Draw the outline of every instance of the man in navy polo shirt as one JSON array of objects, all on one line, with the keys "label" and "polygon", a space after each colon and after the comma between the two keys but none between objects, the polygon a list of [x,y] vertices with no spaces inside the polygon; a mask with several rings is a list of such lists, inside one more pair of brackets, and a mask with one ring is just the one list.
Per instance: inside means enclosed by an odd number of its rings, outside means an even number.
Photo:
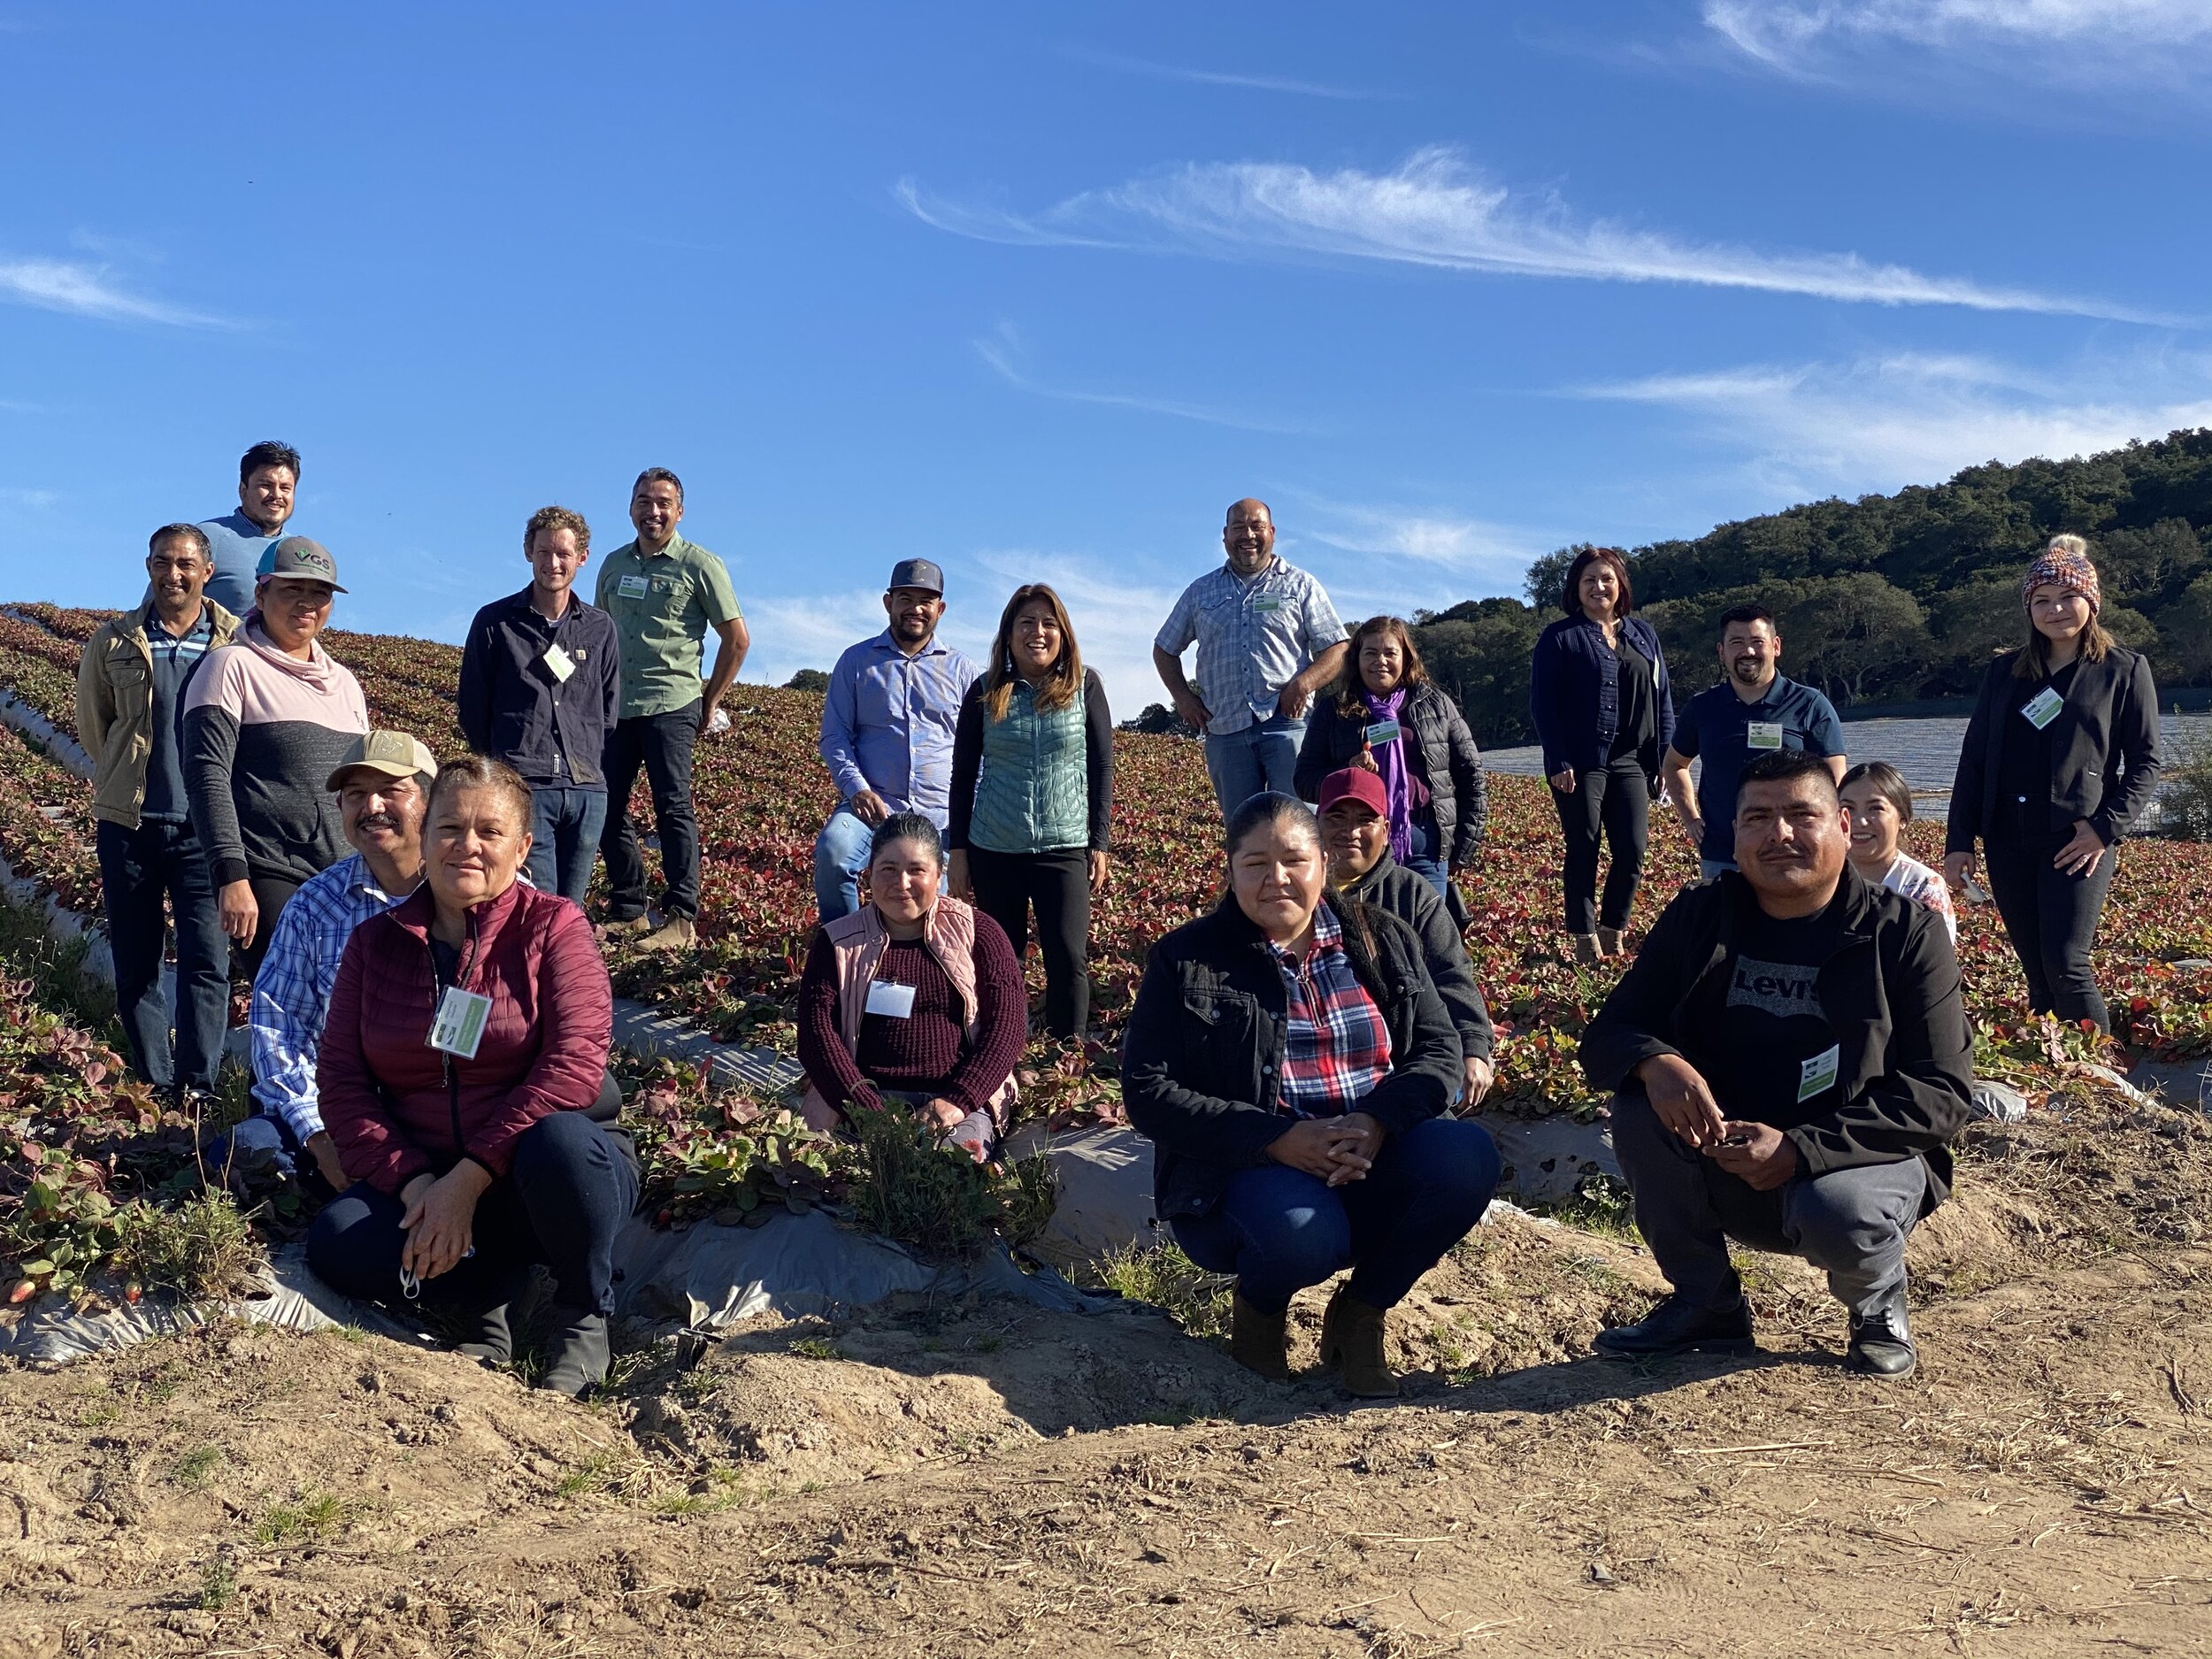
[{"label": "man in navy polo shirt", "polygon": [[[1843,733],[1832,704],[1823,693],[1778,674],[1782,640],[1770,611],[1760,605],[1745,603],[1724,613],[1719,652],[1724,680],[1691,699],[1680,715],[1661,770],[1678,819],[1700,854],[1702,879],[1736,869],[1732,804],[1743,770],[1756,755],[1790,749],[1824,757],[1839,782],[1846,768]],[[1702,782],[1692,782],[1691,762],[1702,756]],[[1717,817],[1701,810],[1701,800],[1719,809]]]}]

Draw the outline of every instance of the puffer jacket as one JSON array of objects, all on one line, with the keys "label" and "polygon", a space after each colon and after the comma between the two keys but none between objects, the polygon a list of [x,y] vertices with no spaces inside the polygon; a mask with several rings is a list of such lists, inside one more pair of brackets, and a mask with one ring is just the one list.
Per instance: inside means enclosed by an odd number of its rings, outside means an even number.
[{"label": "puffer jacket", "polygon": [[441,997],[430,940],[435,902],[426,884],[404,902],[358,926],[344,949],[316,1065],[321,1110],[348,1176],[394,1194],[415,1176],[472,1158],[496,1178],[509,1173],[515,1141],[538,1120],[559,1110],[588,1110],[600,1097],[611,1038],[612,1010],[610,979],[584,912],[570,902],[518,882],[503,895],[471,909],[457,974],[460,987],[493,1001],[476,1056],[465,1060],[428,1047],[427,1039]]},{"label": "puffer jacket", "polygon": [[[153,665],[143,608],[118,617],[99,627],[83,650],[77,680],[76,709],[79,740],[95,762],[93,815],[130,829],[138,828],[153,747]],[[211,650],[231,643],[240,625],[238,618],[211,600],[204,599],[211,626]],[[173,708],[167,712],[176,721],[181,710]]]},{"label": "puffer jacket", "polygon": [[[1287,990],[1262,933],[1230,897],[1210,913],[1168,933],[1151,950],[1123,1044],[1123,1095],[1130,1125],[1155,1144],[1156,1206],[1163,1217],[1202,1215],[1212,1210],[1235,1171],[1267,1164],[1267,1148],[1296,1121],[1279,1109],[1279,1081],[1286,1048]],[[1343,925],[1344,947],[1356,975],[1382,1013],[1391,1039],[1392,1070],[1357,1106],[1394,1134],[1440,1114],[1461,1086],[1463,1051],[1453,1021],[1428,973],[1417,938],[1398,917],[1333,893],[1323,901]]]},{"label": "puffer jacket", "polygon": [[[1422,772],[1430,793],[1441,857],[1455,870],[1471,864],[1486,830],[1486,789],[1478,746],[1456,703],[1432,682],[1409,688],[1401,719],[1417,742]],[[1340,711],[1333,690],[1317,696],[1311,707],[1294,773],[1294,786],[1302,799],[1317,801],[1322,781],[1331,773],[1353,764],[1362,751],[1370,718],[1363,709],[1351,715]]]}]

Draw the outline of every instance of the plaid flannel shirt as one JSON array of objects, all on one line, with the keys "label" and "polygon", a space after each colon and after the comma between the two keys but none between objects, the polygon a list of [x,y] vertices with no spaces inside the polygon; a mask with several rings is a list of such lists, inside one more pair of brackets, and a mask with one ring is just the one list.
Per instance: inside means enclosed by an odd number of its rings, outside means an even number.
[{"label": "plaid flannel shirt", "polygon": [[1268,945],[1284,980],[1287,995],[1286,1047],[1279,1088],[1279,1108],[1300,1118],[1338,1116],[1354,1109],[1391,1071],[1391,1039],[1380,1009],[1356,977],[1342,941],[1341,926],[1325,905],[1316,911],[1312,947],[1302,962],[1270,941]]},{"label": "plaid flannel shirt", "polygon": [[317,1079],[318,1051],[344,947],[355,927],[407,896],[387,895],[361,856],[355,852],[304,883],[284,907],[255,980],[250,1010],[255,1100],[261,1115],[276,1118],[297,1143],[323,1130]]}]

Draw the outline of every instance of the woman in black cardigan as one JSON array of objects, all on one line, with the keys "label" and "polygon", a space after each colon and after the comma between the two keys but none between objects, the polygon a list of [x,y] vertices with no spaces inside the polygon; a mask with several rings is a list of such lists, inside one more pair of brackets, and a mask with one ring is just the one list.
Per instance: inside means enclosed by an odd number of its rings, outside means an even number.
[{"label": "woman in black cardigan", "polygon": [[1328,694],[1316,700],[1301,748],[1294,781],[1302,798],[1316,802],[1324,779],[1349,765],[1380,776],[1389,802],[1389,847],[1395,861],[1427,879],[1441,897],[1450,895],[1450,876],[1470,867],[1485,833],[1487,803],[1479,752],[1458,706],[1428,678],[1406,622],[1394,616],[1377,616],[1359,624],[1350,637],[1342,671]]},{"label": "woman in black cardigan", "polygon": [[1232,816],[1225,840],[1230,893],[1213,911],[1169,933],[1151,952],[1124,1041],[1122,1092],[1130,1123],[1155,1144],[1156,1205],[1187,1255],[1204,1269],[1237,1275],[1231,1350],[1240,1362],[1271,1379],[1287,1378],[1285,1317],[1294,1294],[1352,1267],[1323,1320],[1322,1363],[1341,1363],[1346,1388],[1368,1398],[1398,1392],[1385,1356],[1386,1311],[1479,1219],[1500,1178],[1499,1153],[1480,1125],[1440,1117],[1460,1082],[1462,1046],[1410,929],[1394,916],[1329,893],[1318,826],[1310,810],[1290,796],[1256,795]]},{"label": "woman in black cardigan", "polygon": [[2081,537],[2062,534],[2032,566],[2022,587],[2031,625],[2027,644],[1991,664],[1965,735],[1951,797],[1944,870],[1955,888],[1973,874],[1978,835],[1988,866],[1988,884],[2027,980],[2032,1010],[2109,1030],[2108,1011],[2094,981],[2090,947],[2116,862],[2116,844],[2150,799],[2159,763],[2156,692],[2147,660],[2116,643],[2096,618],[2101,603],[2098,576]]}]

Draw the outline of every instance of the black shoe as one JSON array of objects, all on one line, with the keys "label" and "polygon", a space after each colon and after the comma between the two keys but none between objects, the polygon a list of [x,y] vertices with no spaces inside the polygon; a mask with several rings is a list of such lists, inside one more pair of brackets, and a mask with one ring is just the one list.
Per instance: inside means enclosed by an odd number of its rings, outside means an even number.
[{"label": "black shoe", "polygon": [[577,1398],[604,1381],[611,1363],[611,1345],[607,1318],[602,1314],[570,1309],[561,1310],[561,1318],[549,1346],[546,1368],[536,1386]]},{"label": "black shoe", "polygon": [[1880,1307],[1865,1316],[1852,1316],[1846,1368],[1853,1372],[1899,1381],[1912,1375],[1916,1368],[1916,1351],[1909,1335],[1903,1288],[1900,1286]]},{"label": "black shoe", "polygon": [[512,1336],[508,1316],[508,1305],[503,1303],[485,1310],[466,1323],[466,1333],[456,1345],[456,1353],[486,1366],[501,1368],[512,1363]]},{"label": "black shoe", "polygon": [[1605,1329],[1594,1339],[1594,1348],[1603,1356],[1624,1359],[1649,1359],[1694,1352],[1739,1354],[1755,1351],[1749,1306],[1740,1298],[1732,1306],[1718,1310],[1698,1309],[1677,1294],[1669,1296],[1639,1324]]}]

